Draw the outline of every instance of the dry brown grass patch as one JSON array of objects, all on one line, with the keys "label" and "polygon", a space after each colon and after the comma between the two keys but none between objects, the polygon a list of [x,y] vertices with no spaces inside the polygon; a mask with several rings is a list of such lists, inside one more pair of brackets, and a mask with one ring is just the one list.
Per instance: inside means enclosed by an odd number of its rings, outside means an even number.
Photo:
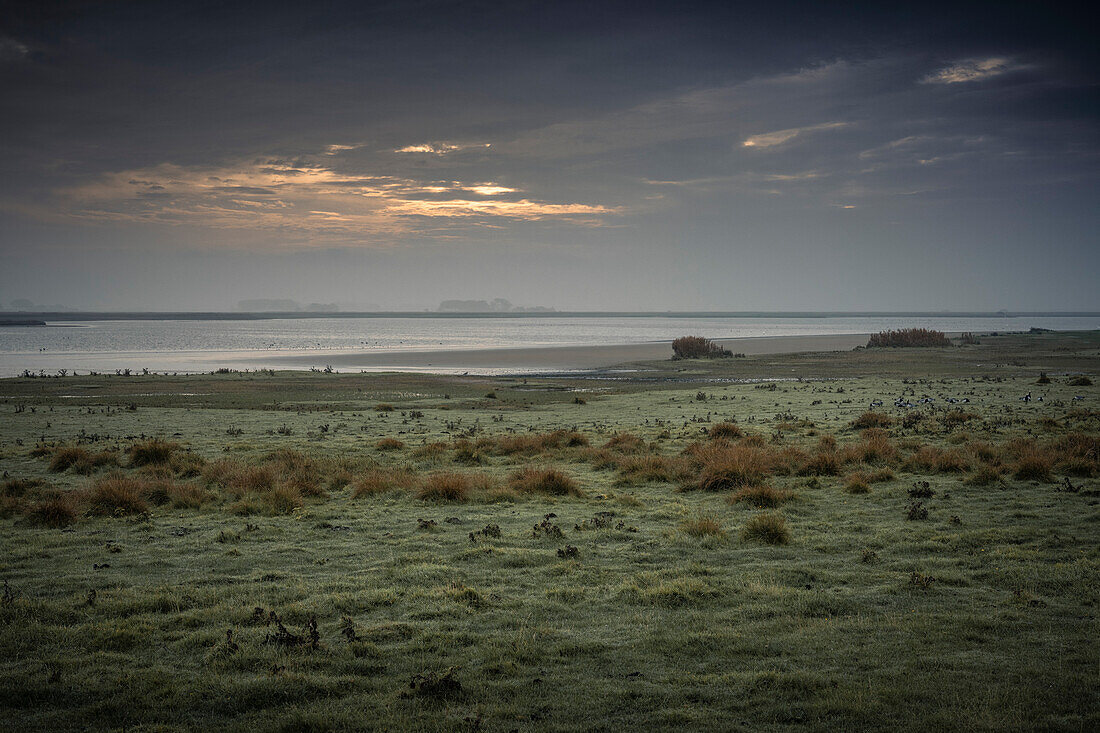
[{"label": "dry brown grass patch", "polygon": [[742,437],[743,431],[736,424],[728,422],[722,422],[712,425],[708,431],[708,437],[712,439],[725,439],[730,440]]},{"label": "dry brown grass patch", "polygon": [[584,497],[583,493],[576,482],[568,475],[556,468],[545,468],[527,467],[513,473],[509,478],[509,486],[520,494],[540,493],[561,496],[568,495],[578,497]]},{"label": "dry brown grass patch", "polygon": [[761,484],[770,474],[773,463],[770,452],[765,449],[742,443],[726,447],[717,447],[703,455],[703,464],[698,479],[698,488],[709,491],[720,491]]},{"label": "dry brown grass patch", "polygon": [[767,484],[758,484],[744,487],[732,494],[729,499],[730,503],[747,503],[757,507],[766,508],[775,508],[794,498],[795,494],[790,490],[778,488]]},{"label": "dry brown grass patch", "polygon": [[624,454],[632,454],[646,452],[647,448],[644,440],[637,436],[631,433],[617,433],[610,438],[603,446],[604,449]]},{"label": "dry brown grass patch", "polygon": [[918,449],[906,459],[903,465],[906,471],[917,473],[955,473],[969,470],[969,462],[958,450],[944,450],[934,446],[925,445]]},{"label": "dry brown grass patch", "polygon": [[376,442],[375,447],[377,450],[384,451],[400,450],[405,447],[405,443],[395,438],[389,437],[385,437]]},{"label": "dry brown grass patch", "polygon": [[134,467],[155,464],[165,464],[171,459],[173,453],[181,449],[179,444],[156,438],[133,444],[127,451],[129,458],[129,464]]},{"label": "dry brown grass patch", "polygon": [[75,522],[79,514],[77,504],[73,497],[65,495],[56,495],[35,502],[28,507],[25,515],[31,523],[54,528],[63,528]]},{"label": "dry brown grass patch", "polygon": [[722,527],[721,522],[716,518],[708,516],[700,516],[695,518],[683,521],[680,526],[681,530],[687,535],[698,538],[711,537],[723,537],[727,535]]},{"label": "dry brown grass patch", "polygon": [[439,501],[462,502],[468,500],[472,489],[472,482],[466,474],[454,472],[432,474],[426,478],[417,493],[419,499],[429,501]]},{"label": "dry brown grass patch", "polygon": [[74,466],[82,464],[91,464],[91,453],[85,448],[78,446],[62,446],[54,450],[52,458],[49,465],[49,470],[58,473],[63,472]]},{"label": "dry brown grass patch", "polygon": [[751,517],[742,529],[741,538],[747,541],[755,541],[773,545],[787,544],[790,539],[790,533],[786,521],[781,514],[771,512],[766,512]]},{"label": "dry brown grass patch", "polygon": [[893,418],[887,414],[871,411],[866,411],[861,415],[850,423],[850,427],[854,429],[883,428],[890,427],[893,423]]},{"label": "dry brown grass patch", "polygon": [[652,482],[673,482],[685,480],[692,472],[691,460],[683,456],[634,455],[622,457],[617,463],[620,474],[619,483],[630,484]]},{"label": "dry brown grass patch", "polygon": [[371,469],[360,475],[352,481],[352,497],[359,498],[386,493],[397,490],[410,491],[418,487],[420,480],[417,474],[405,469]]},{"label": "dry brown grass patch", "polygon": [[102,516],[120,516],[146,513],[148,509],[147,498],[154,487],[139,478],[116,473],[98,480],[87,490],[84,498],[89,508],[89,513]]}]

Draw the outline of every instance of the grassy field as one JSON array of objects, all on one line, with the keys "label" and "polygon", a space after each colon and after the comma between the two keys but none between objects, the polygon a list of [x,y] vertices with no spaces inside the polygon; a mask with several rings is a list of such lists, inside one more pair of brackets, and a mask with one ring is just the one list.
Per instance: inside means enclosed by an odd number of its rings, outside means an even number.
[{"label": "grassy field", "polygon": [[0,380],[0,582],[0,724],[6,729],[479,730],[721,729],[1096,730],[1100,720],[1100,397],[1095,386],[1100,349],[1097,333],[982,337],[977,345],[653,363],[591,377],[467,378],[400,374],[238,373],[197,376],[83,376]]}]

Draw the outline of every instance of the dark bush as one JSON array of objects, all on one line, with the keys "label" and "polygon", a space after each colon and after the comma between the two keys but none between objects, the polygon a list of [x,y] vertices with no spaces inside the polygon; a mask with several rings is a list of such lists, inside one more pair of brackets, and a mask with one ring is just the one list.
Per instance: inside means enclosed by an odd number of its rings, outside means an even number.
[{"label": "dark bush", "polygon": [[921,328],[910,328],[895,330],[886,330],[872,335],[867,345],[869,347],[935,347],[950,346],[951,342],[943,332]]},{"label": "dark bush", "polygon": [[675,358],[687,359],[704,358],[722,358],[732,356],[732,352],[719,346],[710,340],[700,336],[684,336],[676,339],[672,342],[672,346]]}]

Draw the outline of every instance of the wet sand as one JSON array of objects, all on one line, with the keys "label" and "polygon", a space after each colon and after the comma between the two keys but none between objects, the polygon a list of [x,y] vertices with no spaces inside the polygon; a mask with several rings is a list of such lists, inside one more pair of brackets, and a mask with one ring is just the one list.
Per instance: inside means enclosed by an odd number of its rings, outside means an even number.
[{"label": "wet sand", "polygon": [[[508,348],[469,350],[383,352],[337,352],[268,356],[263,359],[267,367],[298,369],[330,365],[336,370],[473,372],[542,371],[590,370],[617,367],[627,367],[632,363],[672,358],[671,341],[636,344]],[[843,351],[867,344],[868,334],[759,337],[719,340],[715,341],[735,353],[756,354]]]}]

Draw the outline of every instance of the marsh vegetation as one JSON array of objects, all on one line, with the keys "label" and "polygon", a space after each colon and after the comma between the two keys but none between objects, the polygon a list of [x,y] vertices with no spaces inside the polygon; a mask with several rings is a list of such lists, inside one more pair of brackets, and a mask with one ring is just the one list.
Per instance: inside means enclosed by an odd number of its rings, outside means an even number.
[{"label": "marsh vegetation", "polygon": [[[660,380],[252,373],[181,378],[109,376],[0,382],[0,512],[3,516],[0,693],[3,716],[33,730],[115,727],[279,729],[446,729],[712,728],[717,720],[760,728],[1091,728],[1098,720],[1096,612],[1100,598],[1100,395],[1079,381],[1096,373],[1098,337],[1043,335],[1018,339],[991,337],[927,357],[900,350],[777,357],[650,365]],[[1020,401],[1042,372],[1044,401]]]}]

